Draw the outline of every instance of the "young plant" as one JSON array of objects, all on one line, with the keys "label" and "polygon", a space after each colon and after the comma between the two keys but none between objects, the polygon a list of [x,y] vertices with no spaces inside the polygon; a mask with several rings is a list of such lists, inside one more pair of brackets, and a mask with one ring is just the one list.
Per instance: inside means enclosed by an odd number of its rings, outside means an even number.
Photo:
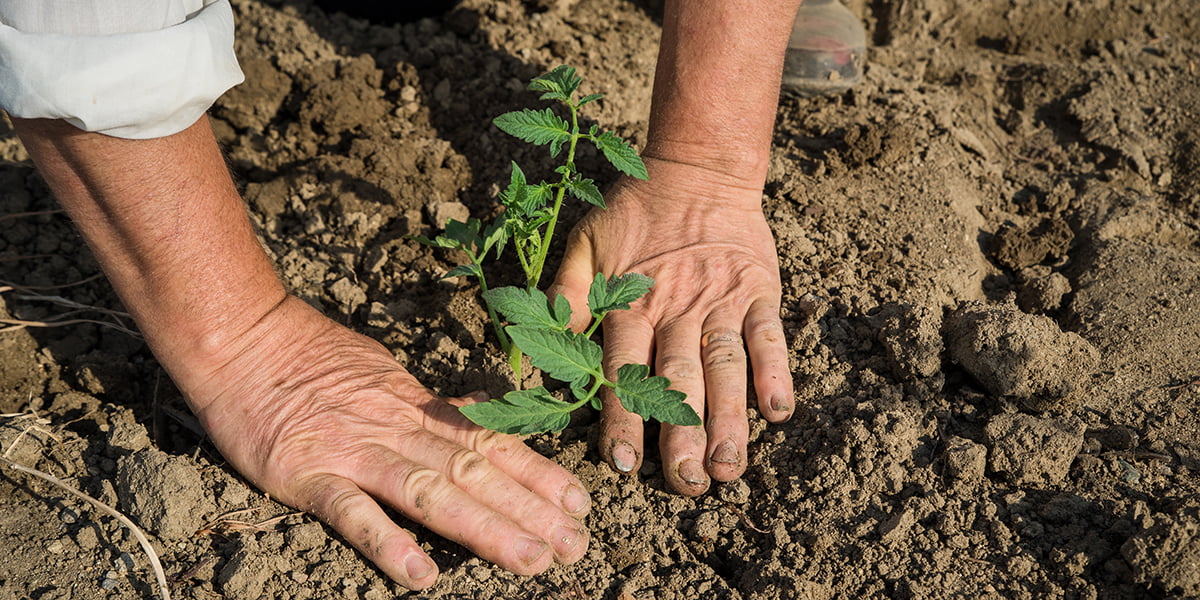
[{"label": "young plant", "polygon": [[[501,115],[493,121],[499,129],[529,143],[548,146],[552,159],[566,151],[564,163],[556,168],[557,181],[532,183],[514,160],[508,185],[498,196],[506,210],[488,226],[473,217],[465,223],[450,219],[443,234],[431,239],[414,235],[420,243],[463,251],[469,261],[448,272],[445,277],[465,276],[478,278],[485,306],[502,350],[506,352],[518,381],[522,379],[522,354],[528,354],[531,363],[551,377],[568,384],[572,400],[559,400],[543,387],[510,391],[501,398],[459,408],[470,420],[484,427],[507,433],[526,434],[561,430],[568,424],[570,413],[585,405],[600,409],[599,390],[608,386],[626,409],[648,419],[682,425],[700,425],[701,419],[684,401],[684,393],[667,389],[670,382],[664,377],[649,376],[649,366],[628,363],[618,369],[616,380],[607,379],[602,368],[603,348],[590,339],[610,311],[626,309],[650,290],[654,281],[645,275],[629,273],[608,278],[598,272],[589,290],[588,305],[593,321],[587,332],[576,333],[568,327],[572,311],[569,302],[561,294],[552,299],[538,288],[564,200],[569,196],[603,209],[605,200],[593,180],[582,176],[574,165],[578,142],[591,142],[615,168],[627,175],[646,180],[646,167],[634,149],[618,136],[595,125],[582,132],[578,118],[580,108],[603,97],[595,93],[575,99],[581,80],[573,67],[561,66],[532,80],[528,88],[542,93],[541,100],[553,100],[568,110],[570,120],[562,118],[552,108],[519,110]],[[525,275],[526,287],[489,288],[482,265],[488,254],[499,259],[510,244]]]}]

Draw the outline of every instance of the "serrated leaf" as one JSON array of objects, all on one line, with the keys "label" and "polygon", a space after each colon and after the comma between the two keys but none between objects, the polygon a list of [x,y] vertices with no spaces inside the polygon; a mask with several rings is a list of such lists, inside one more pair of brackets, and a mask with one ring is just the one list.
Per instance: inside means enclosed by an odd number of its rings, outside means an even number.
[{"label": "serrated leaf", "polygon": [[581,98],[576,107],[581,107],[586,104],[600,99],[604,97],[603,94],[590,94]]},{"label": "serrated leaf", "polygon": [[556,158],[561,152],[565,140],[555,139],[550,142],[549,150],[552,158]]},{"label": "serrated leaf", "polygon": [[597,273],[589,290],[588,301],[589,307],[594,317],[602,318],[604,314],[613,310],[620,310],[629,309],[632,303],[646,294],[654,284],[654,279],[638,273],[630,273],[606,279],[602,273]]},{"label": "serrated leaf", "polygon": [[542,387],[532,389],[511,391],[502,398],[468,405],[459,408],[460,412],[473,422],[483,427],[504,433],[526,435],[536,433],[561,431],[569,422],[569,415],[572,410],[571,405],[557,400]]},{"label": "serrated leaf", "polygon": [[531,208],[531,212],[534,210],[545,207],[553,196],[553,185],[544,181],[537,184],[529,186],[527,190],[528,194],[528,202]]},{"label": "serrated leaf", "polygon": [[623,407],[647,420],[652,418],[664,423],[688,426],[697,426],[702,424],[702,420],[692,408],[685,403],[686,395],[676,390],[666,389],[670,382],[665,377],[657,376],[647,377],[650,368],[646,365],[628,364],[618,368],[618,376],[614,390]]},{"label": "serrated leaf", "polygon": [[557,93],[562,95],[565,102],[578,88],[582,79],[576,75],[576,68],[565,65],[560,65],[549,72],[534,78],[528,86],[529,90],[547,92],[543,95],[543,99],[550,93]]},{"label": "serrated leaf", "polygon": [[594,342],[579,334],[566,330],[552,330],[523,325],[515,325],[504,328],[521,350],[529,356],[532,364],[554,378],[569,383],[573,386],[584,385],[595,374],[601,372],[602,349]]},{"label": "serrated leaf", "polygon": [[583,201],[603,209],[606,208],[603,196],[593,180],[589,179],[571,179],[566,182],[567,188],[571,195]]},{"label": "serrated leaf", "polygon": [[511,323],[530,327],[561,330],[565,329],[571,313],[568,302],[564,314],[561,302],[567,301],[559,294],[552,306],[545,293],[539,290],[530,290],[510,286],[491,289],[483,294],[484,300],[495,310],[500,313]]},{"label": "serrated leaf", "polygon": [[506,113],[494,119],[493,123],[503,131],[527,142],[539,145],[547,144],[557,140],[561,142],[571,139],[567,122],[558,116],[549,107],[541,110],[527,109]]},{"label": "serrated leaf", "polygon": [[620,137],[609,131],[606,131],[592,137],[593,142],[611,164],[622,173],[643,180],[648,180],[648,173],[642,160],[635,150]]},{"label": "serrated leaf", "polygon": [[456,267],[442,276],[442,280],[448,279],[460,276],[467,276],[482,277],[483,274],[481,269],[477,264],[472,263],[468,264],[464,264]]}]

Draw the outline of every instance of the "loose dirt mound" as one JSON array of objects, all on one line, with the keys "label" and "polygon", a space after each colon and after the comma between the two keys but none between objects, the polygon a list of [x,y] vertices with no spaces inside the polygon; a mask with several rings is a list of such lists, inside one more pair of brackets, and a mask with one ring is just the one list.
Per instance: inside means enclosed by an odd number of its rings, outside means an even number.
[{"label": "loose dirt mound", "polygon": [[[595,423],[582,419],[561,435],[534,437],[529,443],[577,473],[593,491],[592,546],[582,562],[527,579],[504,573],[409,522],[446,574],[423,598],[777,599],[863,597],[1123,598],[1200,597],[1200,351],[1200,138],[1195,125],[1200,109],[1200,6],[1195,3],[882,0],[853,3],[874,39],[865,83],[841,97],[782,102],[764,203],[782,255],[785,315],[801,402],[791,423],[770,426],[753,411],[748,475],[695,500],[668,494],[652,456],[637,478],[619,477],[600,461],[594,446]],[[237,0],[238,50],[250,81],[220,99],[212,115],[262,237],[290,289],[336,318],[381,340],[423,381],[448,394],[506,389],[504,364],[486,342],[485,317],[472,287],[439,279],[455,258],[414,244],[405,235],[432,233],[447,215],[491,216],[511,156],[536,165],[530,152],[489,125],[492,116],[529,102],[524,81],[561,62],[578,66],[593,91],[608,94],[594,118],[643,143],[658,30],[655,2],[466,0],[447,16],[404,25],[376,25],[316,9],[309,0]],[[55,474],[132,516],[151,533],[179,599],[408,597],[323,526],[248,488],[207,444],[167,379],[121,317],[92,309],[99,323],[0,332],[0,443],[10,458]],[[2,471],[0,598],[147,598],[153,579],[134,539],[114,521],[41,481]],[[120,308],[72,227],[60,214],[4,215],[53,209],[55,203],[11,134],[0,142],[0,279],[27,287],[3,292],[0,317],[43,322],[71,310],[66,301],[112,312]],[[615,174],[586,150],[578,160],[585,171]]]}]

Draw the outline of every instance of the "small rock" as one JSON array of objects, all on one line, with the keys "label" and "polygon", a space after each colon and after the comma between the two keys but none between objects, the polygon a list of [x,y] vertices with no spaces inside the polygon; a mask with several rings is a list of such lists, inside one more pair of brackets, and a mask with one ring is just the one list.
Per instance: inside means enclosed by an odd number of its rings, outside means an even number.
[{"label": "small rock", "polygon": [[98,546],[99,540],[94,526],[89,525],[81,528],[75,533],[74,539],[81,549],[86,550],[91,550]]},{"label": "small rock", "polygon": [[989,465],[993,472],[1004,473],[1013,484],[1020,485],[1040,485],[1055,484],[1063,480],[1083,444],[1083,435],[1086,428],[1083,422],[1073,417],[1062,419],[1041,418],[1026,414],[1002,414],[993,418],[985,427],[986,440],[990,448]]},{"label": "small rock", "polygon": [[1031,313],[1046,313],[1056,310],[1061,306],[1063,297],[1069,294],[1072,290],[1069,280],[1060,273],[1055,272],[1039,277],[1024,278],[1024,282],[1019,287],[1016,300],[1022,310]]},{"label": "small rock", "polygon": [[929,377],[941,370],[941,355],[944,349],[940,331],[942,320],[941,310],[904,304],[890,304],[877,315],[882,322],[877,338],[884,347],[893,372],[898,378],[910,380]]},{"label": "small rock", "polygon": [[58,554],[62,552],[64,548],[63,544],[61,540],[55,539],[48,543],[45,547],[47,551],[53,554]]},{"label": "small rock", "polygon": [[749,485],[743,479],[737,479],[720,486],[718,492],[719,498],[723,501],[739,505],[745,504],[749,501],[751,493]]},{"label": "small rock", "polygon": [[946,472],[951,479],[965,483],[972,483],[982,478],[985,472],[987,455],[986,447],[964,438],[954,436],[948,440],[944,453]]},{"label": "small rock", "polygon": [[63,523],[70,524],[76,523],[79,519],[79,513],[70,507],[64,507],[59,515],[60,519]]},{"label": "small rock", "polygon": [[460,202],[433,202],[426,205],[426,209],[429,220],[436,228],[444,228],[447,223],[450,219],[465,223],[470,217],[469,209],[465,205]]},{"label": "small rock", "polygon": [[326,542],[328,538],[321,524],[314,521],[294,525],[288,529],[285,535],[285,539],[288,547],[293,550],[298,552],[315,548]]},{"label": "small rock", "polygon": [[131,519],[164,539],[186,539],[203,524],[205,517],[215,512],[215,505],[205,493],[204,484],[199,472],[187,458],[170,456],[154,448],[150,448],[118,459],[117,479],[121,494],[121,507]]},{"label": "small rock", "polygon": [[880,523],[877,529],[882,541],[888,544],[892,544],[901,540],[907,536],[915,522],[915,518],[911,511],[906,508],[901,510],[888,519]]},{"label": "small rock", "polygon": [[329,292],[334,299],[348,312],[352,312],[368,300],[365,291],[358,285],[353,282],[347,277],[342,277],[329,286]]},{"label": "small rock", "polygon": [[246,599],[258,599],[263,597],[265,585],[272,575],[272,570],[265,557],[240,550],[218,573],[216,580],[226,598],[233,600]]},{"label": "small rock", "polygon": [[1010,303],[994,305],[974,301],[965,303],[946,317],[943,332],[950,358],[965,369],[992,394],[1012,397],[1030,410],[1047,410],[1069,401],[1082,387],[1100,362],[1100,353],[1092,344],[1075,333],[1062,331],[1054,321],[1046,317],[1026,314]]},{"label": "small rock", "polygon": [[693,535],[698,539],[704,541],[711,541],[717,539],[720,532],[720,516],[718,512],[714,510],[710,510],[704,512],[697,516],[692,529]]}]

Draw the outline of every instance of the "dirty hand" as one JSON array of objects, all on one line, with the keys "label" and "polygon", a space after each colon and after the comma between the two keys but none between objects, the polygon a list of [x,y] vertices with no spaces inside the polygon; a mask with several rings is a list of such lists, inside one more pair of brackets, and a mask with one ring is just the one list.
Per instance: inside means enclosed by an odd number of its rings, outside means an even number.
[{"label": "dirty hand", "polygon": [[426,588],[436,580],[437,568],[410,533],[395,523],[379,504],[394,506],[414,521],[469,548],[478,555],[518,574],[536,574],[557,562],[570,563],[582,557],[588,544],[586,529],[579,521],[589,509],[589,498],[577,478],[524,445],[519,438],[486,431],[466,420],[450,402],[435,396],[399,366],[383,346],[330,321],[296,298],[290,296],[237,341],[225,358],[185,390],[192,406],[224,456],[256,485],[280,501],[312,513],[330,525],[391,577],[409,588]]},{"label": "dirty hand", "polygon": [[[725,482],[739,477],[747,466],[747,357],[753,370],[759,410],[771,422],[787,421],[793,411],[793,389],[780,313],[781,289],[777,256],[772,235],[761,211],[761,186],[738,185],[728,176],[693,166],[648,158],[649,181],[623,179],[610,194],[607,210],[592,211],[572,232],[564,259],[551,293],[564,294],[575,308],[573,327],[585,327],[587,289],[597,271],[609,276],[635,271],[656,279],[652,291],[628,311],[614,311],[603,322],[606,370],[612,378],[620,366],[629,363],[651,364],[658,375],[667,377],[706,422],[705,428],[662,425],[660,444],[665,479],[680,494],[697,495],[707,491],[711,478]],[[599,451],[616,470],[629,473],[639,468],[643,455],[643,418],[627,412],[611,394],[604,398]]]}]

